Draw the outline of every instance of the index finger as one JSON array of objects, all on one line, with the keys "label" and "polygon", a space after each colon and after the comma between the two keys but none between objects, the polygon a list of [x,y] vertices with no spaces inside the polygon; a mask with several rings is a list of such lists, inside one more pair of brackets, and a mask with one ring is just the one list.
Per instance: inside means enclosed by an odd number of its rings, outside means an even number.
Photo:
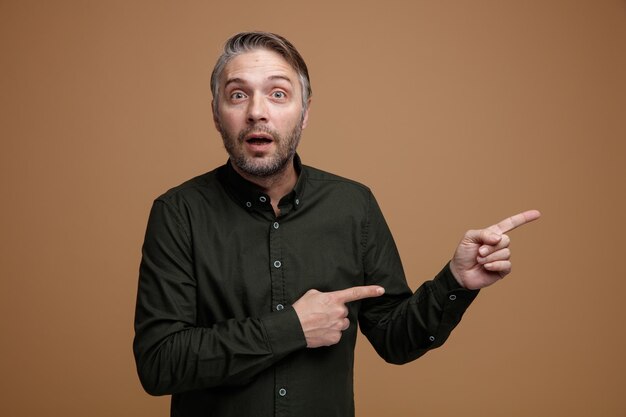
[{"label": "index finger", "polygon": [[503,220],[496,224],[489,227],[488,229],[496,232],[502,234],[506,233],[516,228],[525,224],[533,221],[539,218],[542,214],[537,210],[529,210],[524,212],[514,215]]},{"label": "index finger", "polygon": [[357,286],[341,290],[330,292],[329,294],[338,301],[345,304],[346,303],[359,300],[366,298],[370,298],[379,296],[383,294],[385,290],[381,287],[376,285],[371,285],[367,286]]}]

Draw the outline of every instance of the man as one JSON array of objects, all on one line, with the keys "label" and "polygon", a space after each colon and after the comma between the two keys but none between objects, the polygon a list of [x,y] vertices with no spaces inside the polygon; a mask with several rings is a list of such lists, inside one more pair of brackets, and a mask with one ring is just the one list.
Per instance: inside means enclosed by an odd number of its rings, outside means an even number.
[{"label": "man", "polygon": [[450,263],[431,281],[424,283],[413,295],[408,287],[393,239],[376,202],[368,187],[301,164],[296,151],[302,130],[307,125],[311,93],[307,67],[298,52],[287,40],[275,34],[255,32],[235,35],[226,44],[211,77],[213,118],[229,156],[227,164],[178,186],[157,199],[150,214],[143,251],[136,310],[134,351],[139,375],[145,390],[154,395],[172,394],[171,416],[353,416],[353,357],[358,325],[379,354],[390,363],[406,363],[443,344],[480,288],[493,284],[511,271],[508,231],[540,216],[532,210],[507,219],[486,229],[466,232]]}]

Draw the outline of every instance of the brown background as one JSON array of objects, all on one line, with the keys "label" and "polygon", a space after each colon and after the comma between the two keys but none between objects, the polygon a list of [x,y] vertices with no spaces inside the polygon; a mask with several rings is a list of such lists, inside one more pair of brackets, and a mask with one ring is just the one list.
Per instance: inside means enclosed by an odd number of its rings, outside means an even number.
[{"label": "brown background", "polygon": [[329,1],[300,3],[296,1],[0,1],[0,121],[2,188],[0,267],[0,390],[2,416],[168,416],[169,397],[151,398],[140,389],[131,352],[132,322],[140,248],[151,200],[166,189],[224,162],[226,157],[210,118],[209,74],[223,41],[238,30],[261,29],[282,33],[294,42],[310,65],[314,94],[311,118],[300,151],[305,163],[365,182],[375,191],[397,240],[413,288],[434,275],[447,260],[465,229],[486,226],[525,208],[541,209],[543,219],[513,233],[514,273],[502,283],[484,291],[445,346],[402,368],[385,364],[360,337],[357,354],[356,397],[358,416],[626,416],[625,391],[624,279],[626,92],[626,1]]}]

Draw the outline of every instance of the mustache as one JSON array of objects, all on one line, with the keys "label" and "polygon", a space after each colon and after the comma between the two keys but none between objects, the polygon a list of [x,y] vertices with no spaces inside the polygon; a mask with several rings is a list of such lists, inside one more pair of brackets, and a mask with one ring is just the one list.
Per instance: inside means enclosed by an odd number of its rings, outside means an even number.
[{"label": "mustache", "polygon": [[265,133],[271,135],[275,140],[280,139],[280,135],[275,131],[271,129],[264,125],[260,125],[252,125],[246,128],[239,133],[238,138],[239,142],[242,142],[247,135],[253,132],[258,133]]}]

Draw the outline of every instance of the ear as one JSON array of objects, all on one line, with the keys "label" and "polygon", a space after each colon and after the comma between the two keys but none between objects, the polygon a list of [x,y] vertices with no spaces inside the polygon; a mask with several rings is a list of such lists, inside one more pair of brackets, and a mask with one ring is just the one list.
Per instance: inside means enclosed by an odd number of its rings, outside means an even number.
[{"label": "ear", "polygon": [[211,107],[213,118],[214,124],[217,131],[221,133],[221,126],[219,120],[218,115],[216,111],[214,100],[212,100],[211,103]]},{"label": "ear", "polygon": [[309,111],[311,106],[311,99],[310,97],[307,101],[307,107],[304,113],[302,120],[302,129],[303,129],[307,126],[308,120]]}]

